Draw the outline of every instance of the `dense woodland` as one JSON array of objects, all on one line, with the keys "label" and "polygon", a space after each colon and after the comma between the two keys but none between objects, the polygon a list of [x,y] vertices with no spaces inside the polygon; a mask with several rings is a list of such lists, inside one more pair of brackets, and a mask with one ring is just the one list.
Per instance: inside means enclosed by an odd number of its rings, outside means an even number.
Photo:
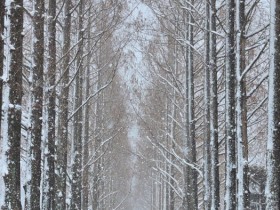
[{"label": "dense woodland", "polygon": [[280,38],[280,0],[85,0],[0,0],[0,100],[1,108],[0,133],[0,208],[4,210],[67,210],[114,210],[118,209],[137,210],[147,209],[152,210],[219,210],[280,210]]}]

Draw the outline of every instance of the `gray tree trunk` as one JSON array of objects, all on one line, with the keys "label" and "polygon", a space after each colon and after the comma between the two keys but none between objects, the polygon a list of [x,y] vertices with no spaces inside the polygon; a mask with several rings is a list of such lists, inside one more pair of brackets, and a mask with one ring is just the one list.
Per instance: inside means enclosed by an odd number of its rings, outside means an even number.
[{"label": "gray tree trunk", "polygon": [[63,40],[63,57],[64,55],[63,64],[63,74],[61,82],[62,87],[60,99],[59,104],[60,115],[58,131],[59,135],[58,142],[56,143],[57,149],[57,168],[58,174],[56,175],[57,179],[55,181],[57,185],[56,194],[56,200],[57,204],[56,207],[58,210],[62,210],[66,209],[66,192],[67,170],[67,165],[68,143],[68,111],[69,89],[69,68],[70,56],[71,32],[71,13],[70,13],[72,6],[71,0],[66,0],[64,7],[64,17]]},{"label": "gray tree trunk", "polygon": [[74,157],[72,171],[72,180],[71,193],[72,197],[71,204],[71,209],[75,209],[80,210],[82,206],[81,207],[82,197],[82,140],[82,123],[83,115],[81,104],[82,106],[83,92],[83,69],[84,71],[83,62],[83,25],[84,13],[83,15],[84,9],[84,1],[80,0],[79,5],[79,10],[78,15],[79,19],[78,32],[78,48],[76,65],[77,77],[76,75],[75,94],[75,110],[76,112],[74,116],[74,121],[73,123],[74,127],[73,152]]},{"label": "gray tree trunk", "polygon": [[56,15],[56,0],[49,0],[48,29],[48,34],[49,32],[48,39],[48,82],[49,90],[48,94],[49,98],[48,109],[48,144],[47,142],[48,150],[48,183],[49,187],[48,192],[48,210],[54,210],[56,206],[55,199],[56,186],[55,179],[55,132],[56,104],[55,79],[56,81],[56,19],[55,21]]},{"label": "gray tree trunk", "polygon": [[279,0],[271,0],[270,25],[270,60],[269,79],[268,114],[268,130],[267,153],[267,173],[266,196],[266,210],[276,209],[280,209],[280,156],[280,114],[280,76],[280,39],[278,38],[280,33],[280,4]]},{"label": "gray tree trunk", "polygon": [[[23,0],[16,0],[7,5],[7,18],[9,22],[6,26],[7,43],[5,45],[5,66],[7,70],[8,78],[9,95],[8,114],[8,129],[4,132],[8,132],[8,138],[3,138],[3,141],[7,141],[8,149],[5,153],[7,157],[8,173],[4,176],[5,186],[5,204],[7,209],[11,209],[22,210],[21,202],[20,173],[20,162],[21,126],[21,118],[22,110],[21,106],[22,96],[22,63],[23,57],[22,50],[23,38],[22,34],[23,28]],[[13,45],[13,49],[9,47]],[[3,65],[2,61],[0,65]]]},{"label": "gray tree trunk", "polygon": [[216,32],[216,0],[211,0],[211,7],[210,38],[210,69],[211,88],[210,86],[211,91],[210,96],[211,94],[211,115],[210,119],[211,139],[210,146],[211,144],[211,210],[218,210],[220,205],[220,198],[219,193],[220,193],[219,170],[219,153],[218,130],[218,102],[217,79],[217,61],[216,38],[216,34],[213,32]]},{"label": "gray tree trunk", "polygon": [[44,5],[44,0],[34,0],[33,31],[33,50],[32,54],[33,58],[33,64],[32,68],[33,72],[32,87],[32,100],[31,129],[31,158],[32,156],[31,165],[31,209],[34,210],[40,209],[40,197],[41,169],[41,153],[42,131],[42,121],[43,99],[43,87],[44,83],[43,79],[44,59]]},{"label": "gray tree trunk", "polygon": [[[1,75],[0,82],[0,105],[2,108],[3,98],[2,92],[3,88],[3,80],[2,76],[3,74],[3,70],[4,52],[4,40],[2,35],[4,34],[4,27],[5,9],[5,0],[2,0],[2,3],[0,5],[0,39],[0,77]],[[2,111],[0,113],[0,136],[1,134]]]},{"label": "gray tree trunk", "polygon": [[235,0],[226,0],[226,20],[227,24],[226,45],[226,179],[225,183],[226,187],[225,204],[225,210],[232,210],[236,209],[236,170],[235,166],[236,162],[235,145],[235,99],[235,54],[234,50],[235,42],[235,38],[234,34],[235,34],[234,28]]}]

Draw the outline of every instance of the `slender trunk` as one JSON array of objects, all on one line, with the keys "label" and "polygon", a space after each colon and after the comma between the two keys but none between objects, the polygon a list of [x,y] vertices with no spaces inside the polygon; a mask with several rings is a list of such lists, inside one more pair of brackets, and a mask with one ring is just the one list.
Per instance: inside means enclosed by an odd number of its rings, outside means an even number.
[{"label": "slender trunk", "polygon": [[267,173],[266,196],[266,210],[276,209],[280,209],[280,156],[279,158],[280,150],[280,90],[279,92],[280,86],[280,39],[276,37],[278,37],[280,33],[280,14],[279,10],[280,6],[280,2],[277,0],[271,0],[271,4],[270,37],[270,58],[269,81],[268,111],[268,129],[267,152]]},{"label": "slender trunk", "polygon": [[55,86],[56,70],[56,19],[55,21],[56,15],[56,0],[49,0],[49,16],[48,31],[49,35],[48,46],[48,72],[49,92],[48,115],[48,145],[47,143],[48,149],[48,183],[49,187],[48,192],[48,210],[54,210],[56,206],[55,199],[56,184],[55,181],[55,123],[56,113],[55,108],[56,94],[54,86]]},{"label": "slender trunk", "polygon": [[73,150],[74,156],[74,160],[72,171],[72,181],[71,192],[72,196],[71,205],[71,209],[75,209],[80,210],[81,208],[81,203],[82,199],[81,195],[82,191],[82,116],[82,108],[78,108],[82,105],[83,83],[83,38],[83,13],[84,1],[80,0],[79,5],[79,15],[78,13],[79,18],[78,39],[79,44],[78,45],[77,59],[76,66],[76,71],[78,71],[76,79],[75,92],[75,110],[80,109],[75,113],[74,120],[74,146]]},{"label": "slender trunk", "polygon": [[[188,68],[190,60],[189,59],[189,48],[187,44],[186,43],[185,50],[186,50],[185,55],[185,107],[184,111],[185,111],[184,115],[185,119],[184,132],[184,152],[185,150],[184,157],[186,161],[187,161],[191,160],[190,147],[191,147],[190,143],[189,122],[189,87],[188,82],[189,84],[189,79]],[[191,195],[191,190],[190,177],[191,169],[189,166],[185,165],[183,171],[184,169],[184,195],[182,205],[183,210],[187,210],[191,208],[191,200],[192,202]],[[188,26],[189,20],[189,16],[186,11],[185,13],[184,11],[184,15],[185,21],[184,19],[185,29],[185,38],[186,42],[189,41],[189,34],[188,30],[189,30]]]},{"label": "slender trunk", "polygon": [[218,130],[218,106],[217,75],[217,63],[216,40],[216,34],[213,32],[216,32],[216,0],[211,0],[211,7],[210,38],[210,44],[211,42],[210,49],[210,67],[211,91],[210,96],[211,94],[211,115],[210,120],[211,140],[210,144],[211,150],[211,210],[218,210],[220,205],[220,197],[219,195],[220,191],[219,186],[220,188],[219,175],[219,153]]},{"label": "slender trunk", "polygon": [[236,209],[236,183],[235,185],[236,177],[236,170],[235,166],[236,162],[235,147],[235,131],[234,133],[235,125],[235,68],[234,37],[234,14],[235,4],[234,0],[226,0],[226,11],[227,15],[226,19],[227,23],[226,48],[226,179],[225,183],[226,187],[225,192],[225,210],[232,210]]},{"label": "slender trunk", "polygon": [[[244,185],[243,189],[244,197],[244,208],[248,210],[250,209],[250,199],[249,178],[249,166],[248,159],[249,145],[247,131],[247,101],[246,80],[246,74],[242,79],[240,84],[241,88],[241,101],[242,123],[242,130],[243,152],[244,169],[243,173]],[[240,63],[241,73],[245,70],[246,64],[246,58],[245,51],[246,45],[245,28],[246,24],[245,9],[245,5],[246,1],[244,1],[246,0],[240,1],[240,28],[241,26],[240,35]]]},{"label": "slender trunk", "polygon": [[31,152],[32,156],[31,165],[31,210],[40,209],[40,199],[41,191],[40,193],[41,175],[41,153],[42,131],[42,121],[43,99],[43,81],[44,45],[44,0],[34,0],[33,31],[33,61],[32,59],[33,65],[32,97],[32,104],[31,127]]},{"label": "slender trunk", "polygon": [[205,35],[205,65],[206,63],[205,70],[204,95],[205,105],[205,117],[204,121],[205,125],[205,129],[204,150],[204,209],[206,210],[210,210],[211,208],[211,178],[210,174],[211,166],[210,145],[211,141],[211,133],[210,126],[213,125],[209,123],[213,122],[210,119],[210,88],[211,90],[210,83],[210,72],[211,68],[210,63],[210,55],[211,57],[210,48],[210,8],[209,1],[205,1],[206,18],[205,23],[206,25],[205,30],[206,28]]},{"label": "slender trunk", "polygon": [[7,160],[7,164],[8,168],[7,173],[4,177],[5,185],[5,204],[7,209],[13,209],[18,210],[22,209],[21,203],[20,172],[20,162],[21,126],[21,118],[22,110],[21,106],[22,96],[22,62],[23,58],[22,49],[23,38],[22,34],[23,28],[23,0],[16,0],[13,2],[6,1],[6,10],[5,31],[4,36],[6,39],[4,54],[5,58],[5,75],[3,75],[3,79],[6,83],[5,88],[6,95],[5,99],[6,103],[4,107],[4,118],[7,119],[7,128],[2,130],[6,133],[3,137],[3,142],[7,145],[5,153]]},{"label": "slender trunk", "polygon": [[244,168],[243,151],[242,120],[242,112],[241,107],[242,103],[241,88],[241,80],[242,80],[241,76],[242,72],[241,67],[241,32],[240,7],[240,0],[236,0],[236,29],[237,33],[236,38],[236,129],[237,151],[237,191],[238,189],[237,197],[237,207],[239,210],[243,210],[244,208],[244,174]]},{"label": "slender trunk", "polygon": [[[192,10],[191,11],[189,15],[190,22],[189,27],[189,39],[190,37],[189,44],[189,67],[188,65],[189,73],[189,83],[188,81],[189,89],[189,114],[190,132],[189,130],[190,135],[190,139],[191,157],[192,164],[196,164],[196,149],[195,128],[195,120],[194,93],[194,55],[193,51],[194,41],[193,27],[194,23],[194,18]],[[198,184],[197,186],[198,174],[196,170],[197,169],[192,168],[190,175],[191,183],[191,187],[192,191],[191,192],[193,201],[192,208],[194,210],[198,209]],[[191,0],[191,5],[194,5],[194,0]]]},{"label": "slender trunk", "polygon": [[59,138],[56,144],[57,150],[57,168],[58,174],[56,175],[57,179],[55,182],[57,184],[56,195],[56,200],[57,204],[56,206],[58,210],[62,210],[66,209],[66,192],[67,170],[67,165],[68,143],[68,111],[69,89],[68,85],[69,81],[69,70],[70,54],[69,49],[70,51],[71,35],[71,13],[70,13],[72,5],[71,0],[66,0],[64,7],[64,18],[63,41],[63,53],[64,57],[63,62],[63,77],[61,81],[62,87],[60,101],[60,111],[59,130],[58,128],[59,134]]},{"label": "slender trunk", "polygon": [[[171,188],[169,184],[170,178],[169,176],[166,177],[165,186],[165,210],[170,209],[170,192]],[[166,132],[169,133],[169,99],[167,91],[166,92]],[[167,160],[165,160],[165,168],[167,175],[171,171],[168,159],[169,160],[171,159],[170,156],[169,152],[167,150],[166,154]],[[166,135],[166,142],[168,150],[170,151],[170,140],[169,135]],[[170,45],[170,37],[168,37],[168,42]],[[170,58],[172,53],[168,52],[170,53],[169,58]]]},{"label": "slender trunk", "polygon": [[[89,114],[90,104],[85,105],[85,130],[83,146],[84,150],[83,151],[83,183],[82,187],[83,193],[83,200],[82,204],[83,206],[83,210],[87,210],[88,208],[88,195],[89,187],[88,189],[89,184],[88,180],[89,172],[89,167],[88,163],[89,155],[89,147],[88,149],[89,143],[89,128],[90,124],[89,119]],[[89,93],[90,87],[90,80],[91,60],[91,56],[92,56],[90,52],[91,44],[90,38],[91,32],[91,18],[89,18],[88,25],[88,36],[87,34],[88,40],[88,49],[87,49],[89,54],[87,58],[87,63],[86,82],[86,92],[85,94],[87,99],[89,97],[90,91]]]},{"label": "slender trunk", "polygon": [[[0,82],[0,107],[2,107],[3,100],[3,96],[2,92],[3,88],[3,80],[2,76],[3,74],[3,70],[4,52],[4,38],[3,40],[4,34],[4,27],[5,11],[5,7],[6,3],[5,0],[2,0],[2,3],[0,5],[0,77],[1,75]],[[2,110],[0,113],[0,136],[1,134]]]}]

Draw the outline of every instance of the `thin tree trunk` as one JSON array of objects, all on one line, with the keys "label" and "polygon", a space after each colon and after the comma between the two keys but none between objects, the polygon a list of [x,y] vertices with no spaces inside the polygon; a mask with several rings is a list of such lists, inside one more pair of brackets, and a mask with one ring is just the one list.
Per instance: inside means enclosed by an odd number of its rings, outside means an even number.
[{"label": "thin tree trunk", "polygon": [[213,124],[209,124],[212,122],[210,118],[210,84],[210,72],[211,68],[210,63],[210,55],[211,57],[210,48],[210,14],[210,7],[209,2],[210,1],[206,0],[205,4],[206,16],[205,25],[206,23],[205,40],[205,78],[204,86],[205,114],[205,121],[204,119],[205,127],[204,152],[204,205],[204,209],[206,210],[210,210],[211,208],[211,178],[210,174],[211,166],[210,146],[211,140],[211,133],[210,126]]},{"label": "thin tree trunk", "polygon": [[266,196],[266,210],[276,209],[280,209],[280,156],[279,158],[280,150],[280,90],[279,92],[280,86],[280,40],[278,37],[280,33],[280,4],[279,0],[271,0],[270,25],[270,58],[269,81],[268,111],[268,129],[267,152],[267,173]]},{"label": "thin tree trunk", "polygon": [[[89,155],[89,124],[90,126],[89,118],[89,114],[90,106],[88,103],[85,107],[85,132],[83,146],[84,150],[83,151],[83,183],[82,187],[83,193],[83,200],[82,202],[83,210],[87,210],[88,208],[88,195],[89,187],[88,189],[89,184],[88,180],[89,172],[89,167],[88,163]],[[89,93],[90,87],[90,72],[91,58],[92,54],[90,53],[91,45],[90,37],[91,33],[91,18],[89,18],[88,25],[88,36],[87,34],[88,40],[88,49],[87,49],[89,54],[87,58],[87,63],[86,82],[86,92],[85,94],[87,99],[89,97],[90,91]]]},{"label": "thin tree trunk", "polygon": [[39,196],[41,192],[40,188],[41,178],[41,153],[42,131],[42,121],[43,99],[43,74],[44,52],[44,0],[34,0],[33,31],[33,57],[33,64],[32,68],[33,72],[32,89],[32,102],[31,131],[31,152],[32,156],[31,165],[31,209],[36,210],[40,208],[40,196]]},{"label": "thin tree trunk", "polygon": [[[3,100],[3,96],[2,92],[3,88],[3,77],[2,79],[3,74],[3,70],[4,52],[4,41],[3,37],[4,33],[4,27],[5,9],[5,4],[6,4],[5,0],[2,0],[2,3],[0,5],[0,77],[1,75],[0,82],[0,107],[2,107]],[[2,114],[2,110],[0,113],[0,137],[1,135],[1,130]]]},{"label": "thin tree trunk", "polygon": [[[250,199],[249,178],[249,164],[248,160],[249,154],[249,146],[247,130],[247,101],[246,80],[246,75],[242,77],[241,84],[241,101],[242,123],[242,133],[243,149],[244,171],[243,170],[244,177],[243,175],[244,183],[244,193],[244,208],[248,210],[250,209]],[[240,61],[241,71],[242,73],[245,69],[246,65],[246,57],[245,53],[246,43],[245,30],[246,24],[245,9],[246,1],[244,0],[240,2],[240,28],[241,26],[240,35]]]},{"label": "thin tree trunk", "polygon": [[232,210],[236,209],[236,183],[235,185],[236,177],[236,171],[235,167],[236,162],[235,147],[235,131],[234,133],[235,125],[235,67],[235,63],[234,42],[235,44],[234,35],[235,31],[234,30],[234,22],[235,4],[234,0],[226,0],[226,16],[227,14],[226,20],[227,24],[226,47],[226,176],[225,187],[226,185],[225,194],[225,210]]},{"label": "thin tree trunk", "polygon": [[220,194],[219,169],[219,153],[218,130],[218,102],[217,79],[217,63],[216,40],[216,0],[211,0],[211,7],[210,38],[210,67],[211,91],[210,96],[211,94],[211,114],[210,121],[211,143],[210,141],[211,149],[211,210],[218,210],[220,205],[220,199],[219,192]]},{"label": "thin tree trunk", "polygon": [[[189,84],[189,79],[188,68],[190,60],[189,59],[189,49],[187,44],[186,43],[185,50],[185,101],[185,107],[184,111],[185,111],[184,115],[185,119],[184,132],[184,152],[185,150],[184,157],[186,161],[187,161],[191,160],[190,149],[188,149],[192,146],[190,144],[189,123],[189,87],[188,82]],[[184,179],[184,195],[182,205],[183,210],[187,210],[192,207],[191,206],[191,193],[190,176],[191,170],[189,166],[185,165],[183,171],[185,172],[183,173]],[[189,30],[188,26],[189,20],[189,15],[184,10],[184,16],[185,34],[185,38],[186,42],[189,41],[189,34],[188,30]]]},{"label": "thin tree trunk", "polygon": [[56,94],[54,86],[55,86],[56,72],[56,19],[55,21],[56,15],[56,0],[49,0],[49,16],[48,31],[49,35],[48,46],[48,72],[49,92],[48,115],[48,145],[47,143],[48,149],[48,183],[49,187],[48,192],[48,210],[54,210],[56,206],[55,199],[56,186],[55,179],[55,124],[56,112],[55,108],[56,104]]},{"label": "thin tree trunk", "polygon": [[68,111],[69,89],[69,69],[70,55],[71,31],[71,13],[70,13],[72,6],[71,0],[66,0],[64,7],[64,18],[63,41],[63,53],[64,57],[63,62],[63,77],[61,81],[62,87],[60,101],[60,117],[59,126],[58,130],[59,134],[58,142],[56,143],[57,149],[57,172],[58,170],[57,179],[55,182],[57,185],[56,197],[57,207],[58,210],[62,210],[66,209],[66,192],[67,170],[67,166],[68,144]]},{"label": "thin tree trunk", "polygon": [[243,138],[242,133],[243,135],[242,118],[242,97],[241,80],[242,80],[241,76],[242,72],[241,67],[241,30],[240,7],[240,0],[236,0],[236,29],[237,33],[236,38],[236,129],[237,151],[237,192],[238,190],[237,197],[237,207],[239,210],[243,210],[244,208],[244,169],[243,148]]},{"label": "thin tree trunk", "polygon": [[[191,146],[190,144],[191,152],[191,158],[192,164],[196,164],[196,149],[195,128],[195,117],[194,96],[194,54],[193,50],[194,42],[194,36],[193,32],[194,18],[192,10],[189,14],[190,23],[189,26],[189,39],[190,37],[189,44],[189,67],[188,65],[189,73],[189,83],[188,81],[189,87],[189,114],[190,132],[189,130],[190,136],[190,140]],[[198,184],[197,186],[198,174],[196,170],[197,169],[192,168],[190,175],[191,175],[191,183],[192,195],[193,203],[191,208],[194,210],[198,210]],[[194,5],[194,0],[191,0],[191,5]]]},{"label": "thin tree trunk", "polygon": [[[75,209],[80,210],[81,208],[82,194],[81,196],[82,190],[82,116],[82,107],[75,113],[74,120],[74,144],[73,146],[74,160],[72,171],[72,181],[71,192],[72,196],[71,205],[71,209]],[[79,8],[78,17],[79,15],[78,42],[79,42],[78,47],[76,66],[76,71],[78,71],[76,79],[75,92],[75,111],[80,107],[82,103],[83,85],[83,69],[84,71],[83,64],[83,20],[84,16],[83,15],[84,1],[80,0],[79,4]]]},{"label": "thin tree trunk", "polygon": [[22,96],[22,63],[23,57],[22,50],[23,38],[22,34],[23,28],[23,0],[16,0],[13,2],[7,1],[6,6],[7,14],[6,12],[5,31],[4,35],[7,40],[5,44],[5,49],[4,53],[5,59],[6,77],[2,77],[7,83],[5,90],[5,92],[9,92],[5,99],[7,103],[7,110],[3,110],[7,117],[7,130],[2,130],[6,133],[3,137],[3,141],[7,144],[7,149],[5,153],[7,157],[7,163],[8,169],[7,173],[4,177],[5,185],[5,204],[7,209],[13,209],[18,210],[22,209],[21,203],[20,172],[20,162],[21,126],[21,118],[22,110],[21,106]]}]

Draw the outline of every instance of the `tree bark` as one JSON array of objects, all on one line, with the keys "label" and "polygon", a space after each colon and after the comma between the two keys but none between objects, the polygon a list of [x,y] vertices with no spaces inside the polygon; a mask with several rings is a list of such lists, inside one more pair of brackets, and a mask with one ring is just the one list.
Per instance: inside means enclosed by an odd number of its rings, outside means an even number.
[{"label": "tree bark", "polygon": [[206,28],[205,35],[205,65],[204,91],[205,117],[204,121],[205,125],[204,155],[203,153],[204,159],[204,209],[206,210],[210,210],[211,208],[211,175],[210,177],[211,169],[211,155],[210,150],[211,136],[211,132],[210,128],[211,124],[210,113],[211,108],[210,103],[210,88],[211,90],[210,81],[210,69],[211,71],[210,56],[211,56],[210,47],[211,43],[210,42],[210,8],[209,1],[205,1],[206,18],[205,23],[206,25],[205,30]]},{"label": "tree bark", "polygon": [[55,87],[56,73],[56,19],[55,21],[56,15],[56,0],[49,0],[48,17],[49,15],[48,22],[48,31],[49,35],[48,46],[48,76],[49,88],[48,92],[49,96],[48,111],[48,144],[47,142],[48,150],[48,183],[49,187],[48,192],[48,209],[54,210],[56,206],[55,199],[56,186],[55,179],[55,130],[56,108],[55,110],[56,104],[56,91]]},{"label": "tree bark", "polygon": [[[89,192],[89,162],[88,164],[89,156],[89,141],[90,143],[89,136],[89,131],[90,123],[89,119],[90,109],[90,104],[86,104],[85,107],[85,118],[84,122],[85,122],[83,147],[84,145],[83,154],[83,180],[82,189],[83,193],[82,194],[83,198],[82,202],[83,210],[87,210],[88,208],[89,196],[88,198]],[[91,50],[91,43],[92,43],[90,38],[91,34],[91,24],[92,18],[89,18],[88,23],[88,32],[87,30],[88,45],[87,50],[89,54],[87,57],[86,78],[86,98],[88,98],[90,94],[89,89],[90,91],[90,77],[91,63],[91,59],[92,53],[90,52]]]},{"label": "tree bark", "polygon": [[270,58],[269,81],[268,111],[268,129],[267,152],[267,173],[266,196],[266,210],[275,209],[280,209],[280,156],[279,158],[280,150],[280,90],[280,40],[278,37],[280,33],[280,4],[279,0],[271,0],[270,25]]},{"label": "tree bark", "polygon": [[8,133],[8,135],[3,137],[3,141],[7,141],[8,148],[6,152],[8,169],[8,173],[4,176],[5,186],[5,204],[7,209],[13,209],[18,210],[22,209],[21,202],[21,192],[20,183],[21,179],[20,174],[20,162],[21,126],[21,121],[22,109],[21,105],[22,99],[22,65],[23,55],[22,50],[23,38],[22,34],[23,28],[23,0],[16,0],[13,2],[6,2],[6,9],[5,34],[6,41],[4,54],[5,58],[5,63],[7,78],[3,78],[7,83],[8,88],[3,91],[9,92],[8,96],[7,113],[7,130],[4,131]]},{"label": "tree bark", "polygon": [[211,42],[210,47],[210,69],[211,67],[210,73],[211,85],[210,89],[211,89],[210,93],[211,97],[211,115],[210,119],[211,141],[210,143],[211,147],[211,209],[218,210],[220,205],[220,191],[219,186],[220,188],[219,173],[219,152],[218,129],[218,87],[217,82],[218,84],[217,77],[217,66],[216,33],[215,35],[216,29],[216,0],[211,0],[211,6],[210,39]]},{"label": "tree bark", "polygon": [[227,24],[226,45],[226,179],[225,186],[226,184],[225,207],[226,210],[232,210],[236,209],[236,183],[235,185],[236,179],[236,170],[235,166],[236,162],[235,145],[235,99],[235,54],[234,50],[235,40],[234,34],[235,34],[234,28],[235,6],[235,0],[226,0],[226,12],[227,16],[226,19]]},{"label": "tree bark", "polygon": [[33,30],[33,50],[32,54],[33,64],[32,69],[33,73],[32,84],[32,102],[31,131],[31,152],[32,156],[31,165],[31,209],[34,210],[40,209],[40,196],[38,196],[41,192],[40,188],[41,176],[41,153],[42,131],[42,121],[43,99],[43,88],[44,80],[43,82],[44,46],[44,0],[34,0]]},{"label": "tree bark", "polygon": [[[3,80],[2,76],[3,74],[3,70],[4,52],[4,41],[3,37],[4,33],[4,27],[5,9],[5,0],[2,0],[2,3],[0,5],[0,77],[1,75],[0,84],[0,106],[2,107],[3,100],[3,96],[2,92],[3,88]],[[2,120],[0,120],[0,136],[1,134],[1,126]],[[0,113],[0,119],[2,119],[2,110]]]},{"label": "tree bark", "polygon": [[57,204],[56,205],[58,210],[62,210],[66,209],[66,187],[67,175],[67,171],[68,139],[68,111],[69,89],[69,84],[70,55],[71,33],[71,11],[72,5],[71,0],[66,0],[64,7],[64,17],[63,40],[63,57],[64,55],[63,64],[63,74],[61,82],[62,87],[61,94],[59,101],[60,116],[59,123],[58,131],[59,135],[58,142],[56,143],[57,149],[57,168],[58,174],[56,175],[57,179],[55,182],[57,184],[56,195],[56,200]]},{"label": "tree bark", "polygon": [[76,79],[75,92],[75,110],[77,110],[74,116],[74,129],[73,150],[74,160],[72,171],[72,183],[71,192],[72,196],[71,205],[71,209],[75,209],[80,210],[82,206],[81,205],[82,199],[81,195],[82,191],[82,117],[83,119],[81,104],[82,104],[83,88],[83,69],[84,71],[83,64],[83,21],[84,15],[83,13],[84,1],[80,0],[79,5],[79,10],[78,14],[79,18],[78,39],[78,47],[76,67],[77,75]]}]

